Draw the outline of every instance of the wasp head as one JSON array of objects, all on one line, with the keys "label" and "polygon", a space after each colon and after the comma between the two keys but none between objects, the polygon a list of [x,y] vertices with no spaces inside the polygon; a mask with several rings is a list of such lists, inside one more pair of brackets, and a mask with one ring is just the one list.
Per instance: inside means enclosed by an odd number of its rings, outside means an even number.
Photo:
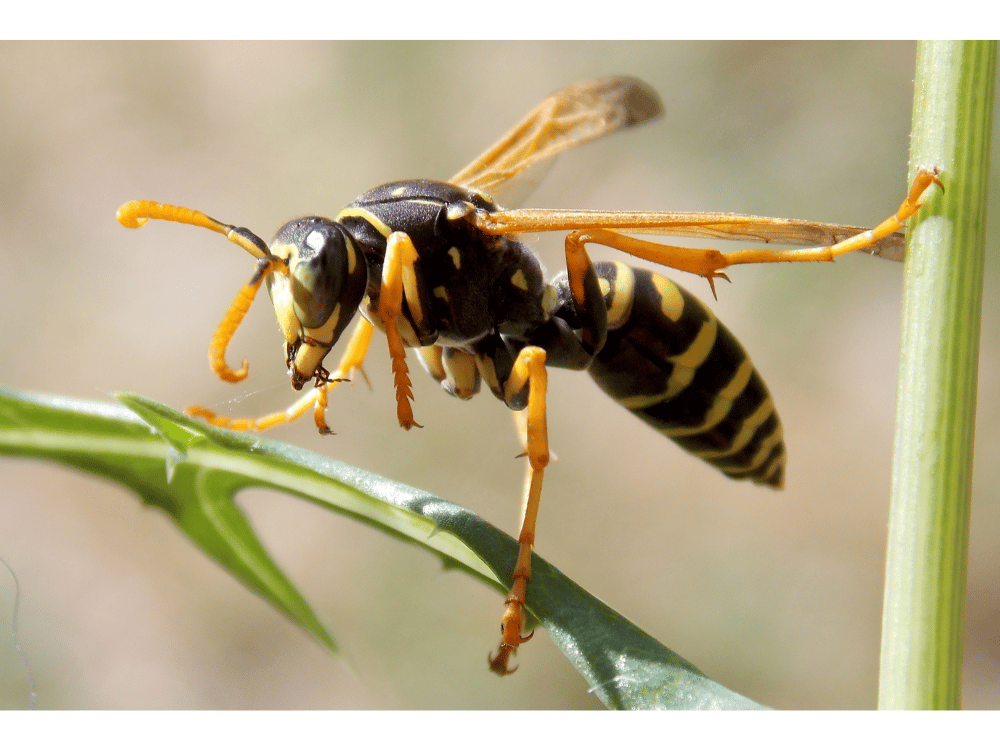
[{"label": "wasp head", "polygon": [[367,265],[344,228],[336,222],[320,217],[310,216],[284,224],[270,245],[270,253],[285,260],[288,265],[289,274],[272,274],[267,281],[269,293],[286,340],[289,366],[293,385],[298,389],[316,374],[326,354],[335,344],[354,315],[364,295],[367,283]]}]

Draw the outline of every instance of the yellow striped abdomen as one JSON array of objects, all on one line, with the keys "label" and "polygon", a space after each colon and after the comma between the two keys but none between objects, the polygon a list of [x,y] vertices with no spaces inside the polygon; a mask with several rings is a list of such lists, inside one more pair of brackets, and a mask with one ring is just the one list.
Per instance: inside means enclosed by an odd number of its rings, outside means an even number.
[{"label": "yellow striped abdomen", "polygon": [[608,308],[608,339],[588,369],[598,386],[629,410],[687,450],[730,476],[780,488],[784,479],[785,451],[780,422],[768,390],[741,344],[702,302],[664,277],[617,262],[595,264]]}]

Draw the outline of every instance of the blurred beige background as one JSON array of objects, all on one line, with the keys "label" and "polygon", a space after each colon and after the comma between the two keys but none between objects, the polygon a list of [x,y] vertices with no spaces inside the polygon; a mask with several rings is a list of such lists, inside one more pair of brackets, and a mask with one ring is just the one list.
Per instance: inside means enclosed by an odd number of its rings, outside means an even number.
[{"label": "blurred beige background", "polygon": [[[231,348],[231,360],[251,359],[251,377],[238,387],[217,382],[205,363],[208,337],[252,267],[248,256],[212,233],[159,222],[134,233],[117,226],[113,212],[125,199],[148,198],[193,206],[269,237],[286,219],[307,213],[330,215],[369,187],[394,179],[453,175],[546,94],[572,81],[616,72],[640,76],[662,92],[667,119],[566,155],[528,202],[530,206],[733,211],[859,224],[874,223],[893,211],[904,194],[914,55],[913,44],[492,43],[156,44],[3,44],[0,48],[0,250],[5,264],[0,290],[0,383],[99,400],[112,390],[134,390],[176,407],[199,402],[242,417],[282,408],[290,401],[280,335],[266,303],[255,307]],[[760,702],[782,708],[870,708],[875,706],[902,266],[859,255],[833,265],[736,269],[713,308],[750,350],[782,414],[790,455],[787,489],[779,494],[732,482],[688,456],[602,395],[585,374],[551,374],[551,442],[560,459],[547,473],[537,549],[548,560],[714,678]],[[544,634],[522,650],[517,676],[500,681],[485,669],[503,605],[496,593],[375,532],[282,496],[252,492],[242,499],[259,531],[338,637],[345,659],[332,657],[188,545],[165,517],[105,482],[48,465],[4,460],[0,466],[0,554],[15,568],[22,586],[21,636],[44,708],[592,708],[599,705]],[[417,372],[415,411],[424,429],[408,434],[397,428],[385,347],[375,345],[367,367],[374,386],[335,391],[328,416],[338,435],[321,440],[306,422],[272,434],[462,503],[511,533],[516,528],[522,467],[507,410],[488,394],[461,404]],[[1000,541],[997,267],[988,267],[968,607],[965,706],[1000,709]],[[25,708],[28,682],[8,638],[14,585],[0,569],[0,706]],[[559,270],[561,240],[546,237],[537,246],[551,274]],[[707,284],[689,277],[680,281],[707,298]],[[997,238],[995,193],[990,237]]]}]

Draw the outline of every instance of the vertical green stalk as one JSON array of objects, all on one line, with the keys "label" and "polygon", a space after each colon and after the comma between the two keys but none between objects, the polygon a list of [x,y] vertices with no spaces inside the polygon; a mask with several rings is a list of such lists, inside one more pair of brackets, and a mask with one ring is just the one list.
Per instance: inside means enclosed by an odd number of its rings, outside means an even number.
[{"label": "vertical green stalk", "polygon": [[879,707],[886,709],[954,709],[960,707],[963,631],[985,237],[985,215],[997,53],[997,42],[925,42],[918,45],[910,178],[918,165],[940,165],[946,193],[932,187],[928,204],[913,221],[905,273],[903,322],[881,656]]}]

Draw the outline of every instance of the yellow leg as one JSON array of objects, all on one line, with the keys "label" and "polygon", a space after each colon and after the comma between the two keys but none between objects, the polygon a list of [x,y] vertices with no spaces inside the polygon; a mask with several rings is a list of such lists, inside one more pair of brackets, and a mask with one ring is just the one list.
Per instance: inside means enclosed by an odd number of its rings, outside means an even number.
[{"label": "yellow leg", "polygon": [[725,255],[726,266],[749,263],[815,261],[832,261],[836,256],[871,247],[881,239],[890,235],[904,227],[907,220],[915,214],[921,206],[920,199],[925,190],[933,183],[945,189],[939,177],[940,169],[921,168],[910,188],[909,192],[896,213],[873,228],[828,247],[779,250],[762,249],[758,250],[736,251]]},{"label": "yellow leg", "polygon": [[310,391],[298,399],[284,411],[276,412],[257,418],[247,418],[233,419],[218,415],[207,408],[195,405],[186,408],[184,413],[201,418],[215,426],[238,430],[265,430],[284,423],[293,421],[304,415],[310,408],[314,408],[314,417],[317,428],[323,435],[331,432],[325,420],[328,392],[339,383],[351,379],[354,371],[359,371],[364,378],[363,363],[375,328],[366,320],[362,318],[356,327],[336,371],[327,378],[326,382],[318,384]]},{"label": "yellow leg", "polygon": [[[577,325],[580,331],[580,339],[591,352],[595,352],[604,347],[607,331],[607,312],[597,275],[585,248],[585,240],[581,240],[579,233],[573,232],[565,238],[565,253],[568,282],[578,318]],[[632,239],[623,235],[619,236],[625,239]]]},{"label": "yellow leg", "polygon": [[239,431],[261,431],[299,418],[315,405],[317,409],[317,425],[321,432],[330,432],[318,408],[326,406],[326,391],[341,381],[331,380],[326,384],[315,388],[302,396],[284,411],[271,413],[257,418],[241,418],[233,419],[218,415],[209,409],[195,405],[189,406],[184,409],[186,414],[203,419],[210,424]]},{"label": "yellow leg", "polygon": [[374,326],[362,316],[358,322],[338,365],[336,372],[331,377],[341,380],[353,378],[353,373],[357,370],[368,383],[368,376],[364,373],[363,364],[374,333]]},{"label": "yellow leg", "polygon": [[510,391],[519,391],[527,384],[529,388],[526,434],[526,450],[529,463],[528,478],[521,527],[518,539],[519,551],[513,577],[513,584],[505,601],[505,610],[501,623],[502,639],[496,654],[489,657],[490,670],[502,676],[516,671],[508,667],[508,661],[520,645],[530,639],[532,635],[522,636],[523,616],[528,584],[531,576],[531,555],[535,537],[535,530],[542,489],[544,470],[549,461],[546,418],[547,373],[545,367],[545,351],[537,347],[525,347],[518,355],[506,387]]},{"label": "yellow leg", "polygon": [[[338,383],[352,380],[355,371],[359,372],[368,383],[367,375],[364,374],[363,363],[372,339],[374,326],[362,316],[356,326],[335,372],[328,376],[325,381],[316,385],[313,392],[315,394],[314,421],[318,431],[324,435],[333,433],[325,421],[325,414],[328,403],[328,392]],[[267,427],[274,425],[269,423]]]},{"label": "yellow leg", "polygon": [[397,320],[402,316],[402,305],[405,288],[408,293],[407,300],[415,320],[421,317],[419,302],[416,296],[415,275],[413,267],[417,254],[410,238],[404,232],[394,232],[388,239],[383,268],[382,285],[379,298],[378,315],[386,334],[393,371],[397,405],[397,415],[400,425],[406,429],[420,425],[415,422],[410,402],[413,397],[405,355],[405,349],[399,332]]},{"label": "yellow leg", "polygon": [[795,249],[758,249],[723,253],[714,249],[681,247],[663,244],[624,235],[617,231],[599,228],[575,231],[568,236],[566,242],[568,256],[572,245],[582,247],[587,243],[602,244],[643,259],[705,277],[715,293],[714,278],[727,278],[722,269],[735,265],[752,263],[833,261],[836,256],[870,247],[902,228],[921,206],[920,197],[934,183],[944,188],[938,176],[940,170],[921,168],[906,197],[895,214],[875,227],[830,246]]}]

